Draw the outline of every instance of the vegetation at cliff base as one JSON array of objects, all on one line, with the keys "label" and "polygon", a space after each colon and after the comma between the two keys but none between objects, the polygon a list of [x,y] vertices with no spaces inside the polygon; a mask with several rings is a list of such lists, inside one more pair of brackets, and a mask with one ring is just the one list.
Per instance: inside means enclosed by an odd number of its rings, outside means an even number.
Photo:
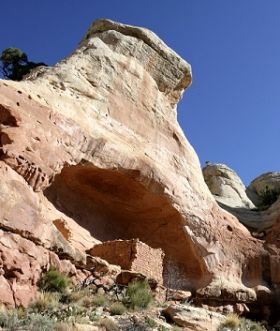
[{"label": "vegetation at cliff base", "polygon": [[44,291],[53,292],[60,292],[60,293],[64,292],[69,285],[70,283],[70,279],[65,275],[54,268],[52,267],[51,269],[44,274],[38,283],[39,288]]},{"label": "vegetation at cliff base", "polygon": [[136,281],[138,282],[133,282],[129,284],[127,289],[126,292],[126,296],[128,301],[130,305],[133,309],[138,307],[141,308],[147,308],[150,303],[152,302],[153,298],[150,287],[148,283],[149,282],[141,281]]},{"label": "vegetation at cliff base", "polygon": [[46,64],[42,62],[38,63],[33,62],[28,60],[28,55],[18,48],[11,47],[4,49],[0,57],[1,64],[0,68],[4,78],[19,81],[23,79],[23,77],[36,67],[41,66],[46,66]]}]

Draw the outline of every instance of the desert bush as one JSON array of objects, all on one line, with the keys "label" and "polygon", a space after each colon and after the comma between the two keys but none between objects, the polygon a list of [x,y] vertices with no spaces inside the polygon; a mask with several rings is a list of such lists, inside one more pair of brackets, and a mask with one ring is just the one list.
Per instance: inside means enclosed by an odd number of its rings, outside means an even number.
[{"label": "desert bush", "polygon": [[125,300],[134,310],[136,307],[141,308],[147,308],[150,303],[151,303],[153,299],[150,287],[147,281],[137,281],[129,284],[127,289],[126,292],[126,300]]},{"label": "desert bush", "polygon": [[12,311],[0,312],[0,326],[6,331],[39,331],[37,330],[44,331],[54,331],[54,326],[53,321],[49,317],[39,314],[35,313],[27,314],[23,315],[19,314],[18,310],[10,310]]},{"label": "desert bush", "polygon": [[72,323],[62,322],[57,322],[54,327],[54,330],[57,331],[75,331],[78,329],[74,327]]},{"label": "desert bush", "polygon": [[112,316],[113,315],[121,315],[125,313],[127,309],[126,308],[123,303],[119,302],[115,302],[110,305],[109,310]]},{"label": "desert bush", "polygon": [[58,292],[63,293],[70,284],[71,282],[69,278],[65,275],[54,268],[52,266],[47,272],[43,274],[39,282],[38,283],[39,288],[43,291],[52,292]]},{"label": "desert bush", "polygon": [[97,311],[93,310],[95,311],[90,311],[88,314],[90,321],[95,322],[99,320],[100,320],[101,316],[101,313]]},{"label": "desert bush", "polygon": [[95,295],[94,295],[92,299],[92,303],[96,306],[103,306],[107,303],[107,299],[106,299],[105,295],[101,294],[97,294]]},{"label": "desert bush", "polygon": [[219,331],[231,330],[234,331],[265,331],[265,329],[260,323],[252,321],[248,319],[243,318],[239,318],[239,316],[235,314],[230,314],[226,316],[226,318],[221,324],[219,328]]},{"label": "desert bush", "polygon": [[86,312],[84,308],[75,303],[76,304],[71,304],[63,307],[63,308],[53,312],[51,315],[54,318],[59,321],[64,321],[62,322],[68,321],[68,322],[72,321],[74,322],[75,321],[77,317],[82,316]]},{"label": "desert bush", "polygon": [[273,203],[277,201],[277,200],[280,195],[280,189],[273,188],[269,188],[267,185],[259,194],[259,195],[261,202],[258,208],[264,210],[270,207]]},{"label": "desert bush", "polygon": [[56,292],[46,292],[42,291],[44,292],[38,292],[34,300],[31,302],[30,307],[33,310],[37,312],[42,312],[46,310],[52,310],[58,307],[60,295]]},{"label": "desert bush", "polygon": [[105,327],[106,330],[109,331],[119,331],[120,329],[116,323],[111,319],[107,318],[103,319],[99,322],[100,326]]},{"label": "desert bush", "polygon": [[240,321],[240,331],[263,331],[267,330],[259,323],[254,321],[248,320],[250,319],[241,318]]},{"label": "desert bush", "polygon": [[88,297],[92,295],[92,293],[88,288],[84,288],[82,289],[74,289],[69,295],[70,301],[75,302],[79,301],[85,297]]},{"label": "desert bush", "polygon": [[227,329],[233,330],[237,330],[241,322],[239,316],[236,314],[228,314],[223,322],[221,323],[220,330]]},{"label": "desert bush", "polygon": [[146,320],[147,325],[151,328],[155,328],[157,325],[156,321],[153,319],[149,317],[147,317]]},{"label": "desert bush", "polygon": [[23,328],[18,330],[39,331],[37,330],[44,331],[53,331],[54,329],[54,322],[47,316],[46,316],[39,314],[32,314],[28,315],[26,320],[22,323],[28,327],[25,329]]},{"label": "desert bush", "polygon": [[[80,290],[75,289],[72,291],[65,291],[61,294],[60,301],[61,303],[68,304],[72,303],[79,302],[83,305],[83,301],[88,301],[89,298],[91,301],[91,297],[92,293],[87,289],[78,289]],[[91,302],[90,303],[91,305]]]},{"label": "desert bush", "polygon": [[19,326],[20,328],[20,319],[17,311],[16,310],[8,311],[4,311],[4,310],[0,312],[0,327],[4,328],[8,331],[18,330],[17,329]]}]

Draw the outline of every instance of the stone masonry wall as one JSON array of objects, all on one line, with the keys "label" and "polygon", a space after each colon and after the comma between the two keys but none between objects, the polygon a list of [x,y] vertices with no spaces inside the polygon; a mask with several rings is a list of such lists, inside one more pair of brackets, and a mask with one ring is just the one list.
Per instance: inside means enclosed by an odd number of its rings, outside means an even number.
[{"label": "stone masonry wall", "polygon": [[150,247],[137,239],[133,239],[131,240],[120,240],[108,241],[101,244],[95,245],[89,252],[92,256],[96,256],[106,260],[110,263],[119,265],[123,269],[141,273],[147,277],[152,278],[156,280],[160,283],[162,283],[163,265],[163,260],[164,254],[161,249],[155,249]]}]

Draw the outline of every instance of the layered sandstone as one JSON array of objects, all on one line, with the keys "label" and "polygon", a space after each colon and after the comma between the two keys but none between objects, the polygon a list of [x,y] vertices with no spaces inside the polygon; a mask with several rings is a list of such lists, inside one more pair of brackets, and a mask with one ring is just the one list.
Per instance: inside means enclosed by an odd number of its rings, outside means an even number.
[{"label": "layered sandstone", "polygon": [[[0,81],[1,132],[0,158],[4,191],[1,195],[1,226],[9,233],[17,233],[26,239],[34,241],[36,245],[70,260],[76,265],[85,266],[85,252],[95,244],[109,240],[138,238],[144,243],[155,249],[161,249],[165,255],[163,267],[164,283],[173,288],[192,291],[199,290],[215,300],[223,289],[224,293],[243,292],[242,300],[235,295],[234,300],[251,301],[254,290],[248,289],[264,282],[262,260],[266,254],[261,241],[252,238],[249,231],[233,216],[219,207],[204,181],[197,156],[185,137],[176,119],[176,105],[191,81],[191,67],[154,34],[146,29],[124,25],[107,20],[99,20],[92,25],[77,49],[70,56],[53,67],[35,70],[24,82]],[[10,279],[3,266],[3,278]],[[5,196],[7,191],[11,193],[9,199]]]}]

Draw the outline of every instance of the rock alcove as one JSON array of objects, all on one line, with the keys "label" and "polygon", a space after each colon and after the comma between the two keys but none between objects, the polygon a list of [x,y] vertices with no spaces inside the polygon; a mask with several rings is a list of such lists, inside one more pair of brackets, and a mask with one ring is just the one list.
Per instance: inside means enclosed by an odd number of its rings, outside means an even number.
[{"label": "rock alcove", "polygon": [[165,254],[164,267],[164,282],[167,287],[193,289],[205,285],[206,273],[197,257],[190,241],[187,241],[181,222],[181,216],[164,195],[154,188],[148,189],[141,182],[139,171],[133,170],[121,170],[103,169],[88,165],[78,165],[74,166],[64,167],[60,174],[56,176],[51,186],[45,190],[45,195],[52,204],[58,209],[90,232],[93,237],[102,242],[117,239],[129,239],[138,238],[143,242],[154,248],[162,248]]}]

